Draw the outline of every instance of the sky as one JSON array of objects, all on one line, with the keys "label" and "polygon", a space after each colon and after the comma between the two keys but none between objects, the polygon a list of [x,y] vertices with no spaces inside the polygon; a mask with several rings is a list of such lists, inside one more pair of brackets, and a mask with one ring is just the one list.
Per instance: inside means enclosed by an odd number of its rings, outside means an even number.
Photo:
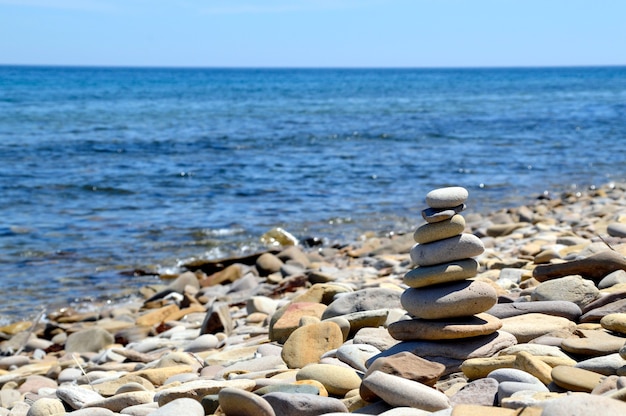
[{"label": "sky", "polygon": [[168,0],[0,0],[0,64],[118,66],[213,67],[483,67],[626,65],[626,0]]}]

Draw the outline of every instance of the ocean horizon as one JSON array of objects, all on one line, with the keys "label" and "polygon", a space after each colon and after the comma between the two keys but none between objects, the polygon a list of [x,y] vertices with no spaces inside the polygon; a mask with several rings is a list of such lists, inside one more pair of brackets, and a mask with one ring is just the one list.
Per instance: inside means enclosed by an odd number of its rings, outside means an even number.
[{"label": "ocean horizon", "polygon": [[[299,238],[318,237],[326,244],[356,240],[362,233],[411,232],[422,220],[423,196],[434,187],[459,185],[470,191],[469,209],[477,213],[525,204],[545,193],[575,191],[626,180],[626,67],[362,68],[211,68],[51,66],[0,65],[0,209],[4,219],[0,227],[0,286],[9,297],[0,308],[0,323],[36,315],[40,309],[70,302],[114,298],[145,284],[160,283],[156,273],[175,272],[187,260],[225,257],[263,249],[261,234],[280,226]],[[142,276],[131,275],[133,270],[153,272]]]}]

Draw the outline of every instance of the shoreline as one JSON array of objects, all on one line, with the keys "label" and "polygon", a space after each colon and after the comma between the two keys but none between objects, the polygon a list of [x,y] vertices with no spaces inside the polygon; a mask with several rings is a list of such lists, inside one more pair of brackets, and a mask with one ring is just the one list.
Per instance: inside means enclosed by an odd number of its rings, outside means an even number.
[{"label": "shoreline", "polygon": [[[387,236],[367,235],[355,242],[304,249],[298,246],[284,246],[253,255],[196,263],[178,276],[165,276],[155,285],[143,286],[122,303],[92,303],[90,310],[57,309],[35,324],[20,320],[0,329],[0,384],[9,392],[0,402],[1,407],[21,411],[49,404],[60,414],[91,408],[138,415],[159,411],[185,397],[205,406],[197,414],[221,414],[208,411],[245,403],[258,414],[271,403],[285,407],[281,394],[311,400],[316,397],[325,412],[364,409],[380,415],[407,404],[402,398],[415,392],[415,373],[391,379],[410,390],[398,394],[384,380],[379,386],[374,379],[368,385],[374,396],[362,390],[361,378],[367,375],[368,359],[398,347],[387,331],[389,324],[401,320],[406,311],[393,302],[376,300],[373,292],[397,294],[407,289],[402,277],[414,268],[408,252],[414,244],[413,233],[395,234],[390,232]],[[626,374],[626,351],[620,356],[626,335],[616,324],[610,329],[599,323],[604,316],[616,313],[616,308],[585,322],[579,321],[585,308],[604,302],[626,300],[626,279],[616,275],[614,282],[580,278],[593,284],[586,299],[563,299],[563,293],[550,300],[577,305],[582,313],[545,310],[520,315],[540,315],[531,327],[558,317],[558,324],[528,340],[512,316],[501,319],[517,340],[515,353],[478,357],[493,361],[471,361],[473,374],[449,357],[437,361],[446,368],[430,385],[456,405],[424,411],[445,415],[445,410],[467,405],[519,410],[524,406],[544,408],[544,415],[550,401],[583,387],[564,388],[563,384],[580,378],[574,367],[598,382],[581,400],[580,408],[588,397],[613,397],[607,404],[622,403],[617,380]],[[583,191],[564,193],[526,205],[485,213],[464,211],[466,232],[479,236],[484,245],[475,279],[489,285],[497,292],[498,304],[537,304],[538,288],[543,283],[533,276],[538,266],[566,264],[601,253],[611,252],[626,255],[626,184],[614,184]],[[485,368],[516,368],[516,359],[532,362],[522,371],[535,377],[546,374],[546,365],[562,366],[567,374],[557,381],[540,379],[545,389],[519,395],[489,407],[466,393],[486,378]],[[331,319],[325,316],[336,296],[364,296],[370,305],[359,310],[350,309],[361,301],[355,301]],[[593,339],[601,335],[597,345],[572,352],[574,347],[557,346],[565,340]],[[266,399],[249,393],[264,388],[279,389]],[[306,363],[322,370],[331,368],[330,374],[306,374]],[[320,332],[335,340],[333,345],[317,346]],[[339,373],[347,372],[344,386],[335,390]],[[600,365],[589,361],[603,356],[613,359]],[[603,395],[589,393],[601,385]],[[297,331],[304,333],[299,340],[290,336]],[[612,350],[602,350],[598,345],[613,345]],[[597,311],[607,304],[602,304],[586,312]],[[196,405],[186,402],[187,411]],[[317,357],[303,363],[303,357]],[[563,359],[548,360],[547,355]],[[512,355],[514,362],[504,362]]]}]

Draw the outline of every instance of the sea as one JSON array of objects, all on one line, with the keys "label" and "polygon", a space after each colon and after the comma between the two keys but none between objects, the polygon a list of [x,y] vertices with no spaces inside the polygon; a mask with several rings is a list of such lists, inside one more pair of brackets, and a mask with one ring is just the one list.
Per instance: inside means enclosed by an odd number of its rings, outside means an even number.
[{"label": "sea", "polygon": [[427,191],[444,186],[465,186],[469,191],[468,212],[484,213],[528,203],[545,194],[574,191],[626,180],[626,67],[423,69],[317,69],[159,68],[0,66],[0,324],[27,319],[60,306],[119,301],[143,285],[163,283],[158,274],[177,273],[186,262],[199,259],[214,259],[264,250],[263,234],[278,226],[302,241],[316,240],[327,246],[346,244],[367,232],[378,236],[412,231],[423,221],[420,214]]}]

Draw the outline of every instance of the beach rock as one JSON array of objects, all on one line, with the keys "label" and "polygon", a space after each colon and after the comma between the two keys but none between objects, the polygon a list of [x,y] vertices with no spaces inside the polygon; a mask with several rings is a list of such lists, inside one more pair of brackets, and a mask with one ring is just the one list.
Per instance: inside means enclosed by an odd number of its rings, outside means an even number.
[{"label": "beach rock", "polygon": [[626,258],[621,254],[612,250],[606,250],[589,256],[585,258],[574,260],[568,262],[545,265],[538,265],[533,271],[533,277],[541,282],[556,278],[572,275],[580,275],[585,278],[599,281],[610,273],[619,270],[626,270]]},{"label": "beach rock", "polygon": [[601,396],[597,396],[586,394],[579,393],[575,394],[571,394],[566,397],[553,399],[545,402],[542,406],[543,410],[540,416],[587,416],[592,414],[603,415],[621,415],[626,414],[626,404],[625,402]]},{"label": "beach rock", "polygon": [[388,349],[377,356],[373,357],[370,361],[402,352],[409,352],[428,360],[442,363],[448,367],[446,371],[458,371],[462,362],[470,358],[491,357],[500,351],[517,343],[515,337],[511,334],[501,331],[497,331],[496,333],[484,336],[473,337],[463,340],[463,342],[435,341],[403,341]]},{"label": "beach rock", "polygon": [[538,379],[545,385],[549,385],[552,381],[551,373],[552,369],[551,365],[540,359],[525,351],[520,351],[515,357],[514,367],[527,373],[530,374]]},{"label": "beach rock", "polygon": [[515,410],[496,407],[491,407],[479,405],[467,404],[460,404],[453,408],[449,416],[540,416],[540,414],[530,413],[525,408],[523,413],[519,413]]},{"label": "beach rock", "polygon": [[417,289],[409,288],[402,294],[401,299],[402,306],[413,316],[424,319],[439,319],[473,315],[486,311],[495,305],[497,301],[497,293],[493,287],[485,282],[474,280],[466,280],[457,282]]},{"label": "beach rock", "polygon": [[329,283],[316,283],[309,288],[305,293],[295,297],[292,301],[293,303],[304,302],[308,302],[321,303],[327,305],[333,302],[333,301],[338,294],[352,292],[350,288],[341,285]]},{"label": "beach rock", "polygon": [[476,276],[478,272],[478,263],[473,257],[452,262],[428,266],[423,266],[417,267],[408,272],[404,275],[403,282],[407,285],[414,288],[418,288],[430,286],[437,284],[459,281]]},{"label": "beach rock", "polygon": [[607,225],[607,233],[611,236],[613,237],[626,238],[626,223],[622,222],[612,222]]},{"label": "beach rock", "polygon": [[184,351],[194,353],[216,349],[220,345],[220,341],[215,335],[211,334],[204,334],[199,336],[189,343],[184,347]]},{"label": "beach rock", "polygon": [[112,334],[105,330],[97,327],[93,327],[76,332],[69,335],[65,344],[65,350],[67,353],[78,352],[98,352],[101,350],[114,343],[115,340]]},{"label": "beach rock", "polygon": [[565,389],[577,392],[590,392],[601,383],[604,377],[603,375],[591,371],[569,366],[555,366],[552,371],[552,379],[555,384]]},{"label": "beach rock", "polygon": [[459,391],[450,397],[450,402],[453,407],[462,404],[468,404],[488,406],[492,406],[496,404],[496,398],[498,391],[498,381],[492,378],[483,378],[471,382],[462,387]]},{"label": "beach rock", "polygon": [[600,295],[599,290],[591,280],[584,279],[580,276],[567,276],[562,278],[556,278],[542,283],[535,287],[531,295],[531,301],[566,301],[573,302],[581,308],[597,299]]},{"label": "beach rock", "polygon": [[418,244],[414,245],[410,252],[410,256],[413,263],[419,266],[430,266],[443,263],[448,263],[480,255],[484,252],[484,246],[481,240],[473,234],[464,234],[437,241],[426,244]]},{"label": "beach rock", "polygon": [[492,378],[500,383],[505,382],[514,382],[544,386],[544,384],[536,377],[524,371],[518,369],[512,368],[500,368],[502,369],[497,369],[491,372],[487,375],[487,378]]},{"label": "beach rock", "polygon": [[260,276],[264,277],[269,275],[273,273],[279,272],[284,263],[278,257],[273,254],[269,253],[264,253],[257,258],[255,265],[258,272]]},{"label": "beach rock", "polygon": [[228,335],[233,331],[234,325],[230,313],[228,304],[224,302],[214,302],[206,314],[200,329],[200,334],[214,334],[218,332],[223,332]]},{"label": "beach rock", "polygon": [[225,388],[220,391],[218,395],[219,400],[219,404],[223,412],[227,415],[248,415],[271,416],[275,416],[276,414],[270,404],[263,398],[256,394],[243,390],[235,388]]},{"label": "beach rock", "polygon": [[434,223],[427,223],[417,228],[413,236],[415,242],[422,244],[430,243],[435,241],[452,237],[461,234],[465,229],[466,224],[463,216],[456,214],[451,219]]},{"label": "beach rock", "polygon": [[483,313],[477,315],[452,318],[448,318],[440,320],[414,319],[397,321],[388,325],[388,330],[391,336],[399,340],[433,340],[458,339],[491,334],[501,328],[502,324],[500,320],[490,315]]},{"label": "beach rock", "polygon": [[336,317],[325,319],[325,322],[333,320],[331,319],[342,318],[349,322],[349,333],[353,334],[365,327],[372,327],[376,328],[385,324],[391,309],[376,309],[374,310],[370,310],[350,313]]},{"label": "beach rock", "polygon": [[254,390],[254,394],[261,396],[270,393],[274,393],[279,392],[292,394],[294,393],[298,393],[314,395],[320,395],[320,389],[316,386],[309,384],[271,384]]},{"label": "beach rock", "polygon": [[185,398],[180,398],[161,406],[156,410],[150,413],[150,416],[179,416],[183,415],[188,416],[204,416],[205,414],[203,406],[195,399]]},{"label": "beach rock", "polygon": [[136,392],[123,393],[97,401],[91,402],[86,404],[85,407],[93,407],[104,408],[112,411],[113,412],[119,412],[125,408],[128,407],[152,402],[154,397],[154,392],[142,391],[134,391]]},{"label": "beach rock", "polygon": [[626,365],[626,360],[621,357],[618,353],[614,353],[579,361],[575,366],[575,367],[595,372],[596,373],[609,376],[617,374],[617,370]]},{"label": "beach rock", "polygon": [[276,415],[287,416],[315,416],[332,413],[348,413],[348,410],[342,401],[338,399],[330,397],[323,397],[309,394],[297,393],[290,393],[277,392],[265,394],[263,397],[271,406]]},{"label": "beach rock", "polygon": [[370,345],[382,351],[384,351],[399,343],[400,342],[391,336],[386,328],[379,327],[381,328],[363,328],[356,332],[352,340],[356,344],[365,344]]},{"label": "beach rock", "polygon": [[[584,308],[588,311],[583,314],[579,319],[581,323],[585,323],[600,322],[603,317],[610,314],[619,313],[626,313],[626,299],[621,299],[613,302],[608,303],[594,308]],[[602,298],[598,299],[602,301]],[[605,296],[607,297],[611,295]]]},{"label": "beach rock", "polygon": [[338,348],[343,344],[343,335],[338,325],[333,322],[319,322],[298,328],[291,334],[284,344],[282,352],[282,358],[289,368],[301,368],[308,364],[317,363],[323,354],[328,351]]},{"label": "beach rock", "polygon": [[252,380],[243,379],[221,380],[214,380],[198,379],[170,387],[165,387],[157,392],[154,396],[154,401],[163,406],[168,403],[177,399],[184,398],[188,398],[200,401],[202,397],[213,394],[219,394],[220,391],[226,388],[230,388],[249,391],[255,387],[256,383]]},{"label": "beach rock", "polygon": [[498,303],[486,312],[487,313],[501,319],[532,313],[538,313],[547,315],[563,317],[572,321],[576,322],[582,313],[580,307],[576,304],[570,301],[558,300],[550,301],[517,302],[507,303]]},{"label": "beach rock", "polygon": [[457,186],[452,187],[447,187],[435,189],[428,192],[425,199],[427,205],[431,208],[439,209],[442,208],[451,208],[463,204],[467,199],[469,195],[467,189]]},{"label": "beach rock", "polygon": [[369,288],[341,295],[329,305],[323,313],[321,319],[323,320],[338,316],[347,315],[351,313],[373,310],[401,308],[400,299],[402,292],[398,290],[383,288]]},{"label": "beach rock", "polygon": [[363,372],[367,371],[366,362],[372,357],[380,353],[380,350],[368,344],[356,344],[341,345],[336,351],[336,355],[338,359],[355,369]]},{"label": "beach rock", "polygon": [[611,303],[626,299],[626,290],[622,289],[623,290],[611,291],[603,291],[602,296],[597,299],[593,302],[584,306],[582,309],[583,314],[595,309],[603,307]]},{"label": "beach rock", "polygon": [[[536,344],[530,343],[524,343],[515,345],[505,348],[500,351],[499,355],[516,355],[523,351],[535,356],[548,357],[553,357],[561,359],[573,360],[557,346]],[[574,361],[571,365],[575,365]]]},{"label": "beach rock", "polygon": [[576,328],[576,324],[568,319],[560,317],[536,313],[530,313],[523,315],[515,316],[508,318],[502,319],[502,330],[514,335],[518,343],[526,343],[538,337],[552,332],[564,330],[573,333]]},{"label": "beach rock", "polygon": [[88,403],[99,401],[105,399],[100,394],[88,387],[85,387],[73,385],[64,385],[57,388],[56,393],[57,397],[75,410],[83,408]]},{"label": "beach rock", "polygon": [[327,306],[320,303],[299,302],[292,303],[283,308],[279,309],[271,318],[269,326],[269,337],[271,341],[275,341],[283,345],[288,338],[300,325],[301,318],[305,316],[309,316],[321,319]]},{"label": "beach rock", "polygon": [[379,371],[374,371],[364,378],[363,383],[368,389],[387,403],[393,406],[404,406],[413,407],[428,411],[437,411],[451,407],[450,401],[446,395],[434,389],[423,384]]},{"label": "beach rock", "polygon": [[379,371],[406,379],[418,382],[432,387],[439,379],[443,374],[445,370],[445,366],[441,364],[429,361],[409,352],[400,352],[389,356],[380,356],[371,362],[365,374],[365,377],[375,371]]},{"label": "beach rock", "polygon": [[319,382],[325,387],[329,394],[341,396],[345,395],[350,390],[358,389],[361,383],[361,379],[354,370],[329,364],[309,364],[296,373],[296,380],[315,380]]},{"label": "beach rock", "polygon": [[18,391],[22,394],[28,393],[32,393],[37,394],[40,389],[44,388],[48,388],[55,389],[58,387],[57,383],[53,380],[44,376],[40,375],[31,375],[26,377],[25,381],[19,386]]},{"label": "beach rock", "polygon": [[597,285],[599,289],[606,289],[611,287],[615,285],[622,284],[626,283],[626,271],[620,269],[610,273],[600,280]]},{"label": "beach rock", "polygon": [[624,335],[626,335],[626,313],[614,313],[612,314],[608,314],[601,318],[600,323],[602,327],[608,330]]},{"label": "beach rock", "polygon": [[626,338],[615,336],[603,330],[584,330],[580,329],[576,332],[580,335],[580,339],[575,337],[564,339],[561,344],[561,348],[565,351],[574,354],[578,354],[588,356],[597,356],[617,353],[626,341]]},{"label": "beach rock", "polygon": [[50,416],[62,414],[66,411],[61,401],[57,399],[44,397],[35,401],[31,406],[26,416]]},{"label": "beach rock", "polygon": [[505,381],[498,384],[497,398],[500,405],[504,399],[508,398],[519,392],[525,391],[548,392],[548,388],[542,384],[527,383],[523,382]]},{"label": "beach rock", "polygon": [[171,293],[177,293],[182,294],[185,292],[185,288],[190,287],[198,290],[200,286],[198,278],[193,272],[185,272],[181,274],[173,281],[163,290],[158,292],[147,300],[146,299],[146,303],[159,299],[163,298]]},{"label": "beach rock", "polygon": [[428,208],[421,211],[421,214],[424,220],[429,223],[435,223],[451,219],[455,215],[461,212],[466,208],[465,204],[461,204],[454,207],[448,208],[442,208],[438,209],[432,208]]},{"label": "beach rock", "polygon": [[517,230],[526,227],[530,224],[521,222],[523,223],[515,223],[495,224],[487,227],[486,232],[487,236],[494,237],[500,237],[507,236],[511,234]]}]

